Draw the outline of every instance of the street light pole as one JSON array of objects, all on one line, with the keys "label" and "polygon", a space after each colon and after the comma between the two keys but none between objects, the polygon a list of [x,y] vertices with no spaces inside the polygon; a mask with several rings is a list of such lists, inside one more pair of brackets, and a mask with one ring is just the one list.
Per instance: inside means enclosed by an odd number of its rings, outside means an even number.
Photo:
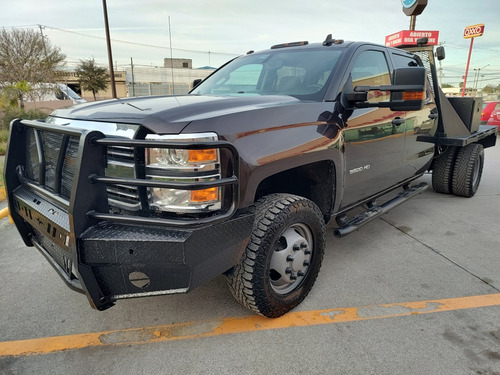
[{"label": "street light pole", "polygon": [[110,74],[111,84],[112,96],[113,98],[117,98],[117,97],[114,72],[111,46],[111,42],[110,38],[108,18],[106,0],[103,0],[104,19],[105,23],[105,27],[107,47],[108,57],[108,62]]}]

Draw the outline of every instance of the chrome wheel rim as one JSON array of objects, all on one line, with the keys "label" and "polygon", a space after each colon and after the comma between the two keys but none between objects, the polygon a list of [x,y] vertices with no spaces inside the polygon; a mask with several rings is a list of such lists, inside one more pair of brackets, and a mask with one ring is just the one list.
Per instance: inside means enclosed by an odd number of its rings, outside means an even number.
[{"label": "chrome wheel rim", "polygon": [[309,271],[313,253],[313,236],[311,231],[308,226],[302,223],[297,223],[292,225],[283,232],[276,244],[276,248],[273,252],[270,264],[270,270],[269,274],[271,287],[277,294],[284,295],[291,292],[300,286],[307,276]]}]

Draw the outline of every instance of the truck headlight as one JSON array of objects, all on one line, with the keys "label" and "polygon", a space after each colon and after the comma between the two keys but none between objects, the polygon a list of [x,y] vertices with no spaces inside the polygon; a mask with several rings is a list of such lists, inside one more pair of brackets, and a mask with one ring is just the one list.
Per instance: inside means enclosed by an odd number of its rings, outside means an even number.
[{"label": "truck headlight", "polygon": [[[159,147],[146,149],[146,178],[162,181],[181,182],[187,182],[191,183],[213,181],[221,178],[220,167],[220,158],[218,149],[180,149]],[[151,209],[162,211],[182,213],[215,211],[221,209],[221,193],[218,187],[196,190],[186,190],[151,187],[149,191],[149,204]],[[161,141],[176,142],[203,142],[216,141],[219,137],[214,133],[202,133],[198,134],[166,135],[149,135],[145,138]]]}]

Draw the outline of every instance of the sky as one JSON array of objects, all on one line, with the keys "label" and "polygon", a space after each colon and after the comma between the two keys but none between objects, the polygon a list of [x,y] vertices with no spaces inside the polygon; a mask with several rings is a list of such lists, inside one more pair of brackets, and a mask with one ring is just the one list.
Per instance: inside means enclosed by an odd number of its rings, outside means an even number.
[{"label": "sky", "polygon": [[[193,60],[193,67],[213,66],[218,67],[228,60],[251,50],[262,50],[279,43],[298,41],[322,42],[330,32],[334,38],[352,41],[365,41],[383,44],[387,35],[409,28],[410,18],[403,13],[401,0],[219,0],[107,0],[107,5],[114,67],[119,70],[130,68],[132,58],[134,66],[163,66],[163,58],[189,58]],[[439,30],[439,41],[446,47],[446,59],[442,61],[443,81],[458,87],[465,72],[471,39],[462,38],[465,26],[482,23],[486,25],[483,37],[475,37],[467,83],[480,87],[500,84],[500,0],[429,0],[423,13],[417,17],[416,30]],[[66,69],[74,68],[80,60],[94,58],[99,65],[108,66],[102,0],[0,0],[0,28],[32,28],[44,34],[52,45],[58,46],[67,57]]]}]

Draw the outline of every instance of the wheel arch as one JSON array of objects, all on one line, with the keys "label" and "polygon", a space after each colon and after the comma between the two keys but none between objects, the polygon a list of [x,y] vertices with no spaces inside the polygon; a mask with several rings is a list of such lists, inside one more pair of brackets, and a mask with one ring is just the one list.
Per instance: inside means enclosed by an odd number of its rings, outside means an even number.
[{"label": "wheel arch", "polygon": [[335,163],[331,160],[321,160],[287,169],[270,175],[265,178],[258,184],[253,197],[254,202],[266,195],[277,193],[286,193],[301,196],[310,200],[318,206],[322,213],[326,221],[328,221],[333,211],[336,197],[336,168]]}]

